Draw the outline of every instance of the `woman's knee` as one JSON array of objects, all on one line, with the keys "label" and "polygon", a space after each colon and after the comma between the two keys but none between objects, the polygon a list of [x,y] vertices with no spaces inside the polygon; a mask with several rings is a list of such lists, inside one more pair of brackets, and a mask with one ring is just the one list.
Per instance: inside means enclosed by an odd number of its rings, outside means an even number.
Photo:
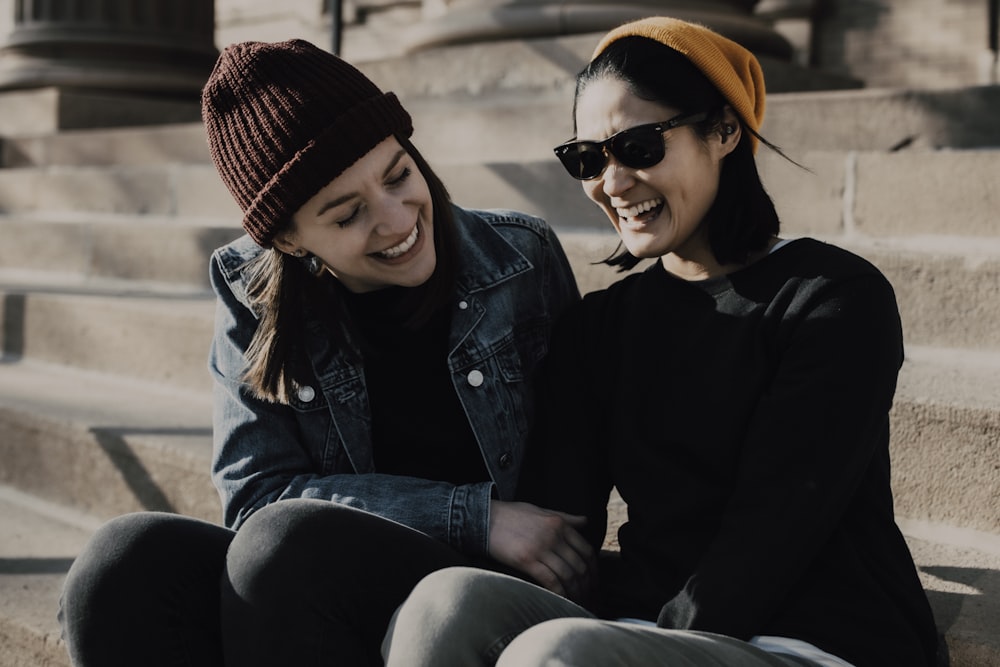
[{"label": "woman's knee", "polygon": [[495,609],[511,578],[494,572],[473,567],[459,566],[446,568],[430,573],[418,582],[396,613],[390,625],[389,634],[404,635],[415,637],[454,633],[465,636],[484,626],[490,611]]},{"label": "woman's knee", "polygon": [[536,665],[614,664],[613,656],[609,655],[607,660],[601,658],[608,650],[608,642],[601,636],[601,621],[585,618],[560,618],[543,622],[526,630],[516,637],[504,651],[497,663],[497,667],[529,667]]},{"label": "woman's knee", "polygon": [[496,634],[492,621],[496,597],[493,593],[501,590],[510,577],[472,567],[459,566],[442,569],[428,574],[416,585],[390,622],[383,645],[383,655],[388,666],[403,665],[463,664],[472,666],[492,663],[484,658]]},{"label": "woman's knee", "polygon": [[452,549],[417,531],[369,512],[327,501],[312,499],[290,499],[276,502],[257,510],[240,528],[230,548],[227,564],[229,578],[233,585],[271,585],[285,587],[297,580],[319,581],[328,579],[332,573],[361,573],[380,570],[401,563],[404,571],[432,569],[460,562]]},{"label": "woman's knee", "polygon": [[296,582],[315,584],[332,572],[351,572],[363,567],[377,538],[380,524],[392,523],[372,514],[326,501],[311,499],[291,499],[273,503],[258,510],[241,526],[230,547],[226,563],[228,583],[243,596],[248,598],[298,596]]},{"label": "woman's knee", "polygon": [[406,659],[415,655],[421,656],[420,660],[408,664],[493,664],[510,641],[525,629],[552,618],[590,616],[587,611],[562,597],[520,579],[490,571],[468,567],[452,567],[429,574],[417,584],[392,621],[383,646],[384,655],[388,655],[387,665],[406,664]]},{"label": "woman's knee", "polygon": [[146,650],[164,636],[160,631],[169,632],[179,618],[192,619],[202,610],[209,619],[218,597],[218,585],[232,532],[220,526],[188,517],[164,513],[143,512],[119,516],[98,529],[72,565],[65,581],[58,614],[67,648],[75,664],[126,664],[121,655],[134,657],[134,646]]},{"label": "woman's knee", "polygon": [[[255,511],[240,528],[232,546],[232,550],[243,551],[248,555],[263,549],[270,554],[279,555],[284,551],[306,548],[345,547],[363,544],[362,540],[351,537],[378,530],[374,527],[381,523],[391,523],[373,514],[347,506],[318,499],[289,499],[272,503]],[[327,557],[336,557],[336,553],[328,553]]]},{"label": "woman's knee", "polygon": [[141,512],[121,516],[108,521],[97,530],[72,564],[63,585],[59,614],[64,627],[79,616],[92,616],[99,611],[109,617],[113,614],[142,614],[144,606],[162,598],[153,591],[170,589],[182,582],[195,580],[203,576],[217,580],[222,571],[226,549],[233,533],[219,526],[187,517],[165,513]]},{"label": "woman's knee", "polygon": [[413,589],[401,607],[394,622],[398,624],[402,623],[409,626],[417,624],[429,627],[440,627],[445,623],[452,623],[470,619],[470,611],[482,608],[484,600],[489,600],[490,592],[495,585],[496,578],[505,576],[493,572],[472,567],[459,566],[446,568],[432,572],[423,578]]},{"label": "woman's knee", "polygon": [[[96,531],[75,560],[67,576],[64,595],[71,596],[79,592],[125,595],[134,590],[148,590],[147,586],[159,578],[163,578],[166,571],[182,567],[185,561],[204,562],[214,560],[220,573],[225,552],[233,533],[226,529],[191,518],[165,513],[141,512],[116,517],[103,525]],[[104,586],[102,582],[111,582],[115,585]]]}]

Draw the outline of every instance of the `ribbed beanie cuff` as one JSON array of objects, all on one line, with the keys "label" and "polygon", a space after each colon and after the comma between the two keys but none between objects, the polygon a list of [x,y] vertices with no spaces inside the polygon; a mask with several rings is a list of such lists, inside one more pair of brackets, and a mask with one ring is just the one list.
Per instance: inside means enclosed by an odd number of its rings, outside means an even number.
[{"label": "ribbed beanie cuff", "polygon": [[[652,39],[674,49],[688,58],[718,89],[747,126],[759,133],[765,110],[765,84],[762,70],[756,57],[742,46],[703,26],[668,17],[652,17],[625,24],[609,32],[599,43],[593,55],[594,59],[614,42],[625,37],[636,36]],[[755,147],[757,141],[756,137],[751,137]]]},{"label": "ribbed beanie cuff", "polygon": [[202,113],[210,151],[219,175],[243,211],[243,227],[258,245],[270,247],[275,234],[305,202],[390,135],[409,137],[413,131],[411,118],[393,93],[384,93],[352,65],[302,39],[276,43],[246,42],[224,48],[202,93]]}]

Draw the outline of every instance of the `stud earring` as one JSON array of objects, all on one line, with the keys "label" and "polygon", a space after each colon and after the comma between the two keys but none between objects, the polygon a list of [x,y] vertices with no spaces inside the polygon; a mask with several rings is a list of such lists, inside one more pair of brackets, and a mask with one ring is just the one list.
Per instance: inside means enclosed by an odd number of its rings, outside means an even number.
[{"label": "stud earring", "polygon": [[731,125],[725,125],[724,132],[725,130],[725,134],[730,135],[734,134],[735,130],[735,127]]}]

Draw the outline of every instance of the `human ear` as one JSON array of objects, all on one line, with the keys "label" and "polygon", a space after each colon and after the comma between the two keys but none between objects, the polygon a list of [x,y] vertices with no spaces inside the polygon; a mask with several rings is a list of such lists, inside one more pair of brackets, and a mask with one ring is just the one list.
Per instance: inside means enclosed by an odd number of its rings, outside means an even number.
[{"label": "human ear", "polygon": [[723,116],[720,123],[718,132],[720,139],[719,143],[723,150],[723,155],[728,154],[738,145],[742,135],[742,126],[738,117],[731,107],[725,106],[723,112]]},{"label": "human ear", "polygon": [[300,248],[294,239],[294,235],[289,232],[280,233],[274,237],[273,242],[274,247],[286,254],[296,257],[304,257],[307,253],[304,249]]}]

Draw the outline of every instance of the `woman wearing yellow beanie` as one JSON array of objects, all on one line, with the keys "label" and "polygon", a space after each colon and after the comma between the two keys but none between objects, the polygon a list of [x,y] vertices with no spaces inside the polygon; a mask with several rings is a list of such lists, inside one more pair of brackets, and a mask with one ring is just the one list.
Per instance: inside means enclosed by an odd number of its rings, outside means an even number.
[{"label": "woman wearing yellow beanie", "polygon": [[[938,633],[904,538],[894,522],[889,481],[889,412],[904,348],[893,289],[875,267],[853,254],[811,239],[781,240],[776,210],[759,180],[754,158],[766,99],[760,65],[748,51],[704,27],[668,18],[652,18],[622,26],[603,38],[590,64],[578,77],[574,114],[576,138],[555,148],[556,155],[617,230],[624,248],[606,262],[627,269],[648,258],[653,265],[585,298],[557,325],[540,389],[539,422],[522,477],[521,498],[588,518],[584,536],[598,549],[605,538],[609,493],[616,487],[628,506],[628,520],[618,533],[620,552],[602,557],[595,587],[570,601],[523,580],[457,567],[425,577],[401,608],[383,646],[388,665],[533,667],[540,665],[926,667],[934,665]],[[566,570],[568,563],[551,562],[553,573]]]}]

